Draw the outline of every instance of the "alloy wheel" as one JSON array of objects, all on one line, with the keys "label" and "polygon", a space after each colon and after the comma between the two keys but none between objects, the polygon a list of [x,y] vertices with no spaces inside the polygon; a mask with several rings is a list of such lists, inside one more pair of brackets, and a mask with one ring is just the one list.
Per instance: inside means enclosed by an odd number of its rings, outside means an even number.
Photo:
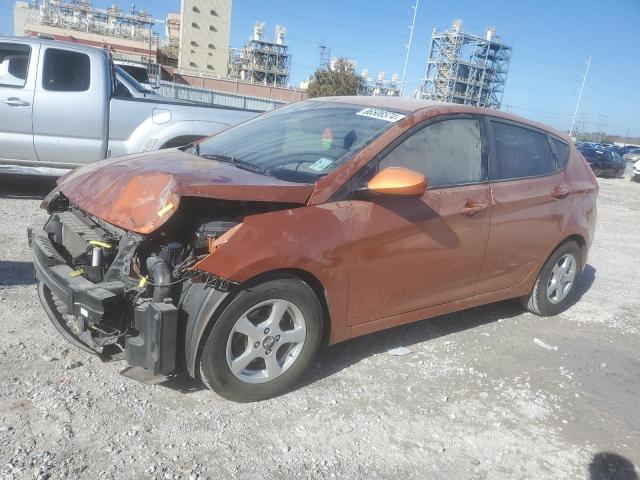
[{"label": "alloy wheel", "polygon": [[255,305],[241,316],[232,329],[227,340],[226,351],[227,364],[231,372],[241,381],[252,384],[269,382],[279,377],[295,363],[303,349],[306,337],[306,323],[301,311],[296,305],[289,301],[281,299],[273,299]]},{"label": "alloy wheel", "polygon": [[547,287],[547,297],[550,303],[557,304],[563,301],[567,296],[571,290],[575,279],[577,262],[573,254],[568,253],[562,256],[556,263],[550,274]]}]

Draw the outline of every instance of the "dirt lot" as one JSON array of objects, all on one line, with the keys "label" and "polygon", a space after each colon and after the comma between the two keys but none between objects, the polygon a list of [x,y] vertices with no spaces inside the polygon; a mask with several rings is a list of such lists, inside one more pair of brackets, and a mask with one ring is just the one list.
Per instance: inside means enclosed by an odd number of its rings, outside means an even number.
[{"label": "dirt lot", "polygon": [[[27,225],[45,214],[38,209],[39,198],[49,185],[0,180],[0,463],[0,478],[180,478],[184,479],[271,478],[428,478],[637,479],[640,475],[640,271],[634,248],[640,237],[640,185],[624,180],[602,180],[596,240],[581,285],[581,300],[567,312],[555,318],[539,318],[523,311],[517,302],[505,302],[434,319],[353,340],[323,351],[303,386],[283,397],[256,404],[241,405],[227,402],[182,376],[156,386],[142,385],[119,375],[125,364],[118,362],[105,363],[68,345],[48,322],[37,298],[25,233]],[[402,346],[411,352],[396,357],[387,351]]]}]

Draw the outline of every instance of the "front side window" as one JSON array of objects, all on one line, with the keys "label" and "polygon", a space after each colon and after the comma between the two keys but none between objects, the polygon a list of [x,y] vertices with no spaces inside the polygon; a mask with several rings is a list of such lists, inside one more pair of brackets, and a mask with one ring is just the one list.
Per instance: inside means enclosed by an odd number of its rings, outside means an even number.
[{"label": "front side window", "polygon": [[490,179],[495,180],[513,179],[539,176],[549,174],[557,169],[556,162],[547,139],[546,135],[528,128],[500,122],[492,121],[495,151],[490,167]]},{"label": "front side window", "polygon": [[20,44],[4,43],[0,45],[0,86],[22,88],[26,84],[30,54],[31,50],[29,46]]},{"label": "front side window", "polygon": [[232,163],[241,168],[293,182],[312,183],[339,167],[365,145],[404,116],[400,113],[354,105],[310,100],[285,106],[220,133],[194,147],[191,152],[206,158]]},{"label": "front side window", "polygon": [[74,92],[85,91],[89,89],[90,83],[90,60],[88,55],[71,51],[50,48],[45,51],[43,74],[43,89],[51,91]]},{"label": "front side window", "polygon": [[448,186],[475,183],[483,181],[481,135],[478,119],[452,119],[438,122],[421,129],[408,138],[399,145],[384,158],[380,162],[380,170],[392,166],[404,167],[422,173],[427,177],[429,186]]}]

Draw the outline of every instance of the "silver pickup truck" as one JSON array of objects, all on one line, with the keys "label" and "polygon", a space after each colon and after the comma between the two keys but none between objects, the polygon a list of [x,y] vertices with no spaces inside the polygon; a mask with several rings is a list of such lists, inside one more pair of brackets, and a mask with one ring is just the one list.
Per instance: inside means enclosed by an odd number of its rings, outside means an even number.
[{"label": "silver pickup truck", "polygon": [[180,146],[210,135],[253,117],[255,112],[191,104],[137,90],[135,84],[118,72],[106,50],[77,44],[37,38],[19,37],[0,37],[0,172],[57,175],[81,165],[106,158],[131,153]]}]

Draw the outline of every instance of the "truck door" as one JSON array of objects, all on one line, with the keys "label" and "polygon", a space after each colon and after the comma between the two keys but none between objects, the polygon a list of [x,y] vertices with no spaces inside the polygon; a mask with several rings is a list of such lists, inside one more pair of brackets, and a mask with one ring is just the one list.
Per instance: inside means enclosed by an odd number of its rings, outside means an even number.
[{"label": "truck door", "polygon": [[90,54],[80,49],[76,50],[71,47],[60,48],[56,46],[42,45],[40,54],[39,75],[35,90],[33,120],[34,145],[38,158],[41,162],[54,162],[71,166],[86,163],[105,158],[107,149],[108,129],[109,74],[107,68],[108,60],[99,53]]},{"label": "truck door", "polygon": [[12,160],[33,161],[37,159],[33,143],[32,116],[34,89],[38,59],[39,46],[24,43],[0,42],[0,160]]}]

